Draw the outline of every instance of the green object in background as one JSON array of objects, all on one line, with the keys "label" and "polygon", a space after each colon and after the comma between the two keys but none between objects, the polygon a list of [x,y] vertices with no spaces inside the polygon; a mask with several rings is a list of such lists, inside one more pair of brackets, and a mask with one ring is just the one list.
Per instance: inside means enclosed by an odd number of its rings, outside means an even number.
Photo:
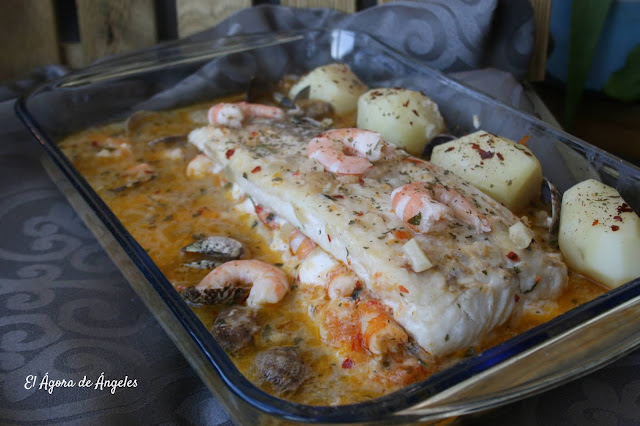
[{"label": "green object in background", "polygon": [[571,129],[574,121],[578,104],[590,69],[597,43],[607,15],[614,0],[573,0],[572,5],[569,47],[568,73],[565,102],[564,126],[567,131]]},{"label": "green object in background", "polygon": [[607,96],[619,100],[627,102],[632,102],[640,99],[640,44],[637,44],[629,54],[623,67],[619,70],[611,74],[604,87],[604,91]]}]

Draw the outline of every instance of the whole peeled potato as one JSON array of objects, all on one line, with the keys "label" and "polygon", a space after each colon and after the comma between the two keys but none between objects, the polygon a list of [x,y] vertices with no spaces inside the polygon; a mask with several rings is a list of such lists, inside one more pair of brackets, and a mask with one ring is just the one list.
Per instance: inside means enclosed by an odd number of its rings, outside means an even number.
[{"label": "whole peeled potato", "polygon": [[528,148],[511,140],[482,131],[474,133],[435,147],[430,160],[434,164],[444,168],[461,177],[508,208],[516,212],[528,206],[539,198],[541,185],[543,178],[542,169],[538,160]]},{"label": "whole peeled potato", "polygon": [[337,115],[343,115],[355,111],[357,105],[358,97],[367,90],[367,86],[363,83],[358,78],[346,64],[333,63],[316,68],[301,77],[299,81],[292,86],[289,92],[289,96],[292,100],[303,90],[309,86],[309,94],[307,98],[322,101],[329,103]]},{"label": "whole peeled potato", "polygon": [[616,189],[595,180],[591,179],[579,183],[567,190],[563,195],[560,219],[559,242],[560,249],[568,265],[578,272],[597,280],[611,288],[619,286],[640,276],[640,218],[625,202]]},{"label": "whole peeled potato", "polygon": [[370,90],[358,98],[357,127],[378,132],[382,135],[383,139],[404,149],[411,154],[417,156],[421,156],[425,146],[433,137],[446,131],[446,127],[437,105],[426,96],[419,92],[411,90],[398,88],[380,88]]}]

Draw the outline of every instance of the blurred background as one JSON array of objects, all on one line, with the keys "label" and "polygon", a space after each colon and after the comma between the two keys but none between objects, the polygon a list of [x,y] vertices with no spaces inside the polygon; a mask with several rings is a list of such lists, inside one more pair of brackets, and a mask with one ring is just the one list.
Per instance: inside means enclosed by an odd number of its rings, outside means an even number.
[{"label": "blurred background", "polygon": [[[542,118],[589,142],[639,166],[640,159],[640,0],[531,0],[536,22],[536,44],[525,86],[530,96],[540,101]],[[393,1],[389,0],[68,0],[3,0],[0,4],[0,48],[3,59],[0,63],[0,84],[10,86],[43,65],[58,64],[69,69],[81,68],[104,56],[125,52],[185,37],[216,25],[239,9],[266,4],[275,4],[297,7],[324,7],[350,13]]]}]

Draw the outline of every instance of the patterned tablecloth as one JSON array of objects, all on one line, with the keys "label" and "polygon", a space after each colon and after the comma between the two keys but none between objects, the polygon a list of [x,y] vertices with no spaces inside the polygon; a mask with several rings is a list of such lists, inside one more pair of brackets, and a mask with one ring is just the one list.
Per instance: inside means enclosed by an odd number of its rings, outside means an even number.
[{"label": "patterned tablecloth", "polygon": [[[65,424],[72,423],[117,424],[232,424],[230,417],[212,396],[150,313],[46,174],[39,161],[42,151],[14,115],[11,99],[0,104],[0,424]],[[462,423],[528,424],[640,424],[640,352],[635,352],[594,373],[537,396],[488,412],[461,419]],[[511,91],[511,103],[522,107],[528,104],[517,91]],[[0,88],[0,96],[9,97],[24,87],[15,86]],[[501,85],[495,77],[484,81],[484,90],[491,91],[490,82]],[[222,25],[225,32],[232,32],[233,20]],[[473,85],[476,75],[460,74]],[[63,380],[73,380],[75,385],[66,387]]]}]

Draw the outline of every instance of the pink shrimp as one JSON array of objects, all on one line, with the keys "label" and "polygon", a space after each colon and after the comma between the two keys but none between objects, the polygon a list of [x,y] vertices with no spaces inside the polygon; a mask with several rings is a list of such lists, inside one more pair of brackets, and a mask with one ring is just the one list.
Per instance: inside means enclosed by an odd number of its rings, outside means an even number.
[{"label": "pink shrimp", "polygon": [[300,259],[304,259],[316,246],[314,242],[297,229],[295,229],[290,233],[289,240],[289,247],[292,254],[296,256]]},{"label": "pink shrimp", "polygon": [[360,318],[362,341],[362,346],[375,354],[381,354],[389,352],[398,352],[408,341],[408,336],[402,327],[396,322],[383,304],[375,300],[369,300],[358,304],[358,311]]},{"label": "pink shrimp", "polygon": [[457,219],[469,225],[473,226],[478,234],[491,231],[491,226],[489,222],[469,200],[456,190],[439,183],[416,182],[405,185],[394,190],[391,195],[393,209],[398,217],[408,224],[410,228],[417,232],[425,233],[433,231],[441,231],[447,223]]},{"label": "pink shrimp", "polygon": [[235,103],[220,103],[211,107],[208,112],[208,119],[210,124],[215,125],[222,125],[239,129],[246,118],[264,118],[277,120],[281,120],[285,118],[285,114],[283,110],[277,107],[260,104],[241,102]]},{"label": "pink shrimp", "polygon": [[360,175],[373,166],[371,162],[381,159],[383,155],[382,151],[386,143],[377,132],[354,128],[329,130],[317,136],[310,141],[308,147],[308,156],[324,165],[329,172],[348,175]]},{"label": "pink shrimp", "polygon": [[339,264],[334,270],[327,274],[327,281],[325,285],[327,293],[332,300],[339,297],[350,297],[357,288],[361,288],[362,285],[355,274],[345,267]]},{"label": "pink shrimp", "polygon": [[283,299],[289,289],[289,282],[287,277],[281,270],[270,264],[257,260],[248,259],[229,261],[219,266],[211,272],[195,287],[197,291],[214,290],[223,290],[233,287],[251,287],[247,300],[247,306],[254,307],[265,304],[274,304]]},{"label": "pink shrimp", "polygon": [[147,163],[138,163],[126,169],[123,175],[130,176],[136,178],[140,178],[146,175],[151,175],[155,174],[154,169]]}]

